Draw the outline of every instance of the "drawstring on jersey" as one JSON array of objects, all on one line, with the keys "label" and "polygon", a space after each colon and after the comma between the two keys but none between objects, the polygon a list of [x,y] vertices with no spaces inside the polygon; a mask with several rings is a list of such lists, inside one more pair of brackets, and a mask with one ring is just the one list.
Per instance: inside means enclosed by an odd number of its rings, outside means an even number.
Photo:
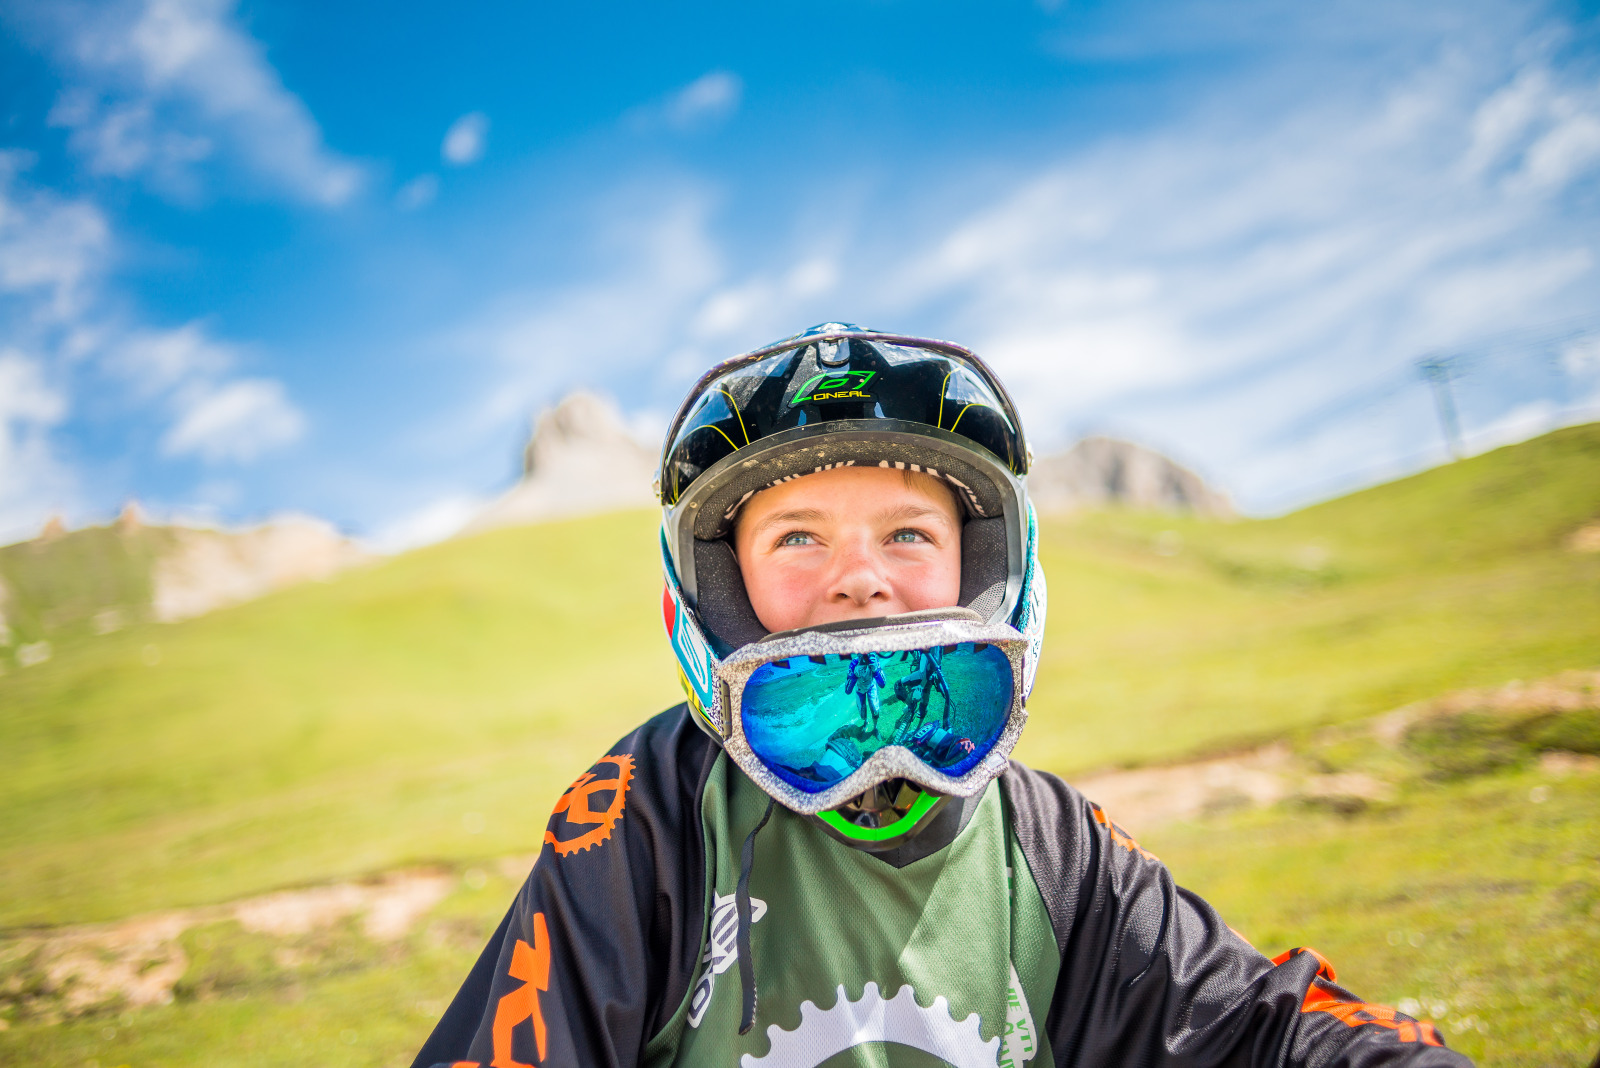
[{"label": "drawstring on jersey", "polygon": [[736,939],[737,955],[742,991],[742,1013],[739,1034],[744,1036],[753,1028],[757,1007],[757,992],[751,947],[752,909],[749,890],[749,882],[753,862],[755,838],[772,816],[775,801],[770,798],[762,818],[749,833],[742,847],[741,868],[735,896],[737,919]]}]

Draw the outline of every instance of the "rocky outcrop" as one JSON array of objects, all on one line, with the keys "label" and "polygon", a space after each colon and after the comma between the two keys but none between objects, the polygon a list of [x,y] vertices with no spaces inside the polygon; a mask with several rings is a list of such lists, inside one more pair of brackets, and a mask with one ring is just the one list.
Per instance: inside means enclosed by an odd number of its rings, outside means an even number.
[{"label": "rocky outcrop", "polygon": [[653,504],[652,484],[657,456],[630,435],[617,408],[610,400],[592,393],[578,392],[567,396],[554,408],[541,413],[525,450],[522,477],[512,488],[488,506],[464,528],[465,534],[493,528]]},{"label": "rocky outcrop", "polygon": [[171,527],[173,546],[156,561],[152,573],[151,616],[158,621],[171,622],[200,615],[222,606],[242,602],[289,585],[308,580],[326,580],[342,569],[368,559],[366,554],[329,524],[306,516],[290,516],[239,532],[186,527]]},{"label": "rocky outcrop", "polygon": [[1028,477],[1029,494],[1038,509],[1046,512],[1112,505],[1220,517],[1232,516],[1234,511],[1226,495],[1208,486],[1200,476],[1160,453],[1137,444],[1099,436],[1083,439],[1066,452],[1036,460]]}]

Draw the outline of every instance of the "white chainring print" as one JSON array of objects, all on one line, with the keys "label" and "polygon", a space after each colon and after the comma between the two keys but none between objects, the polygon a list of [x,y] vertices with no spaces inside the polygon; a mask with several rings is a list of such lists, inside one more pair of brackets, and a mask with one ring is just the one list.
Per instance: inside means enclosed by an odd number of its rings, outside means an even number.
[{"label": "white chainring print", "polygon": [[837,999],[833,1007],[823,1010],[810,1001],[801,1003],[801,1025],[789,1032],[773,1024],[767,1030],[770,1048],[765,1056],[744,1055],[740,1068],[815,1068],[837,1054],[860,1045],[877,1042],[905,1045],[935,1056],[954,1068],[997,1068],[1000,1062],[1001,1037],[982,1040],[977,1012],[958,1022],[952,1019],[946,999],[940,995],[927,1008],[918,1003],[912,985],[903,985],[893,998],[884,1000],[876,983],[868,982],[859,1000],[851,1001],[842,985],[836,989]]}]

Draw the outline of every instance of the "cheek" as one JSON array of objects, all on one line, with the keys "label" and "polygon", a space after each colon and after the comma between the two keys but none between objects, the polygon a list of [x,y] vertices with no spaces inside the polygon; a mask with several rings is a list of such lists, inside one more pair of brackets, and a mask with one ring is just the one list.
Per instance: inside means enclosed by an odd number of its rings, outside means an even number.
[{"label": "cheek", "polygon": [[785,630],[805,625],[809,618],[811,604],[818,596],[819,582],[814,562],[800,558],[801,553],[740,562],[747,594],[758,619],[771,631]]},{"label": "cheek", "polygon": [[919,562],[916,566],[905,566],[896,577],[896,585],[899,598],[910,611],[953,606],[959,602],[961,580],[959,547],[949,547]]}]

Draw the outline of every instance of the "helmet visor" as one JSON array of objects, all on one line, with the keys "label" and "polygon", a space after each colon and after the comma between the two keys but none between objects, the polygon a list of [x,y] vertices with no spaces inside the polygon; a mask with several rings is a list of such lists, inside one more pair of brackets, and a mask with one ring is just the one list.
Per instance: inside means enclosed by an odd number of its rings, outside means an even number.
[{"label": "helmet visor", "polygon": [[742,690],[740,712],[745,739],[758,760],[786,783],[808,794],[821,792],[851,776],[881,749],[898,745],[933,770],[956,779],[977,765],[994,747],[1010,717],[1015,686],[1011,659],[997,643],[971,642],[887,652],[831,653],[770,661],[752,672]]},{"label": "helmet visor", "polygon": [[835,420],[887,419],[921,423],[962,436],[989,452],[1016,475],[1026,474],[1027,460],[1018,417],[1001,383],[979,359],[953,345],[884,335],[832,337],[818,335],[728,361],[705,376],[682,406],[669,432],[661,461],[661,503],[673,506],[701,474],[729,454],[772,434]]}]

